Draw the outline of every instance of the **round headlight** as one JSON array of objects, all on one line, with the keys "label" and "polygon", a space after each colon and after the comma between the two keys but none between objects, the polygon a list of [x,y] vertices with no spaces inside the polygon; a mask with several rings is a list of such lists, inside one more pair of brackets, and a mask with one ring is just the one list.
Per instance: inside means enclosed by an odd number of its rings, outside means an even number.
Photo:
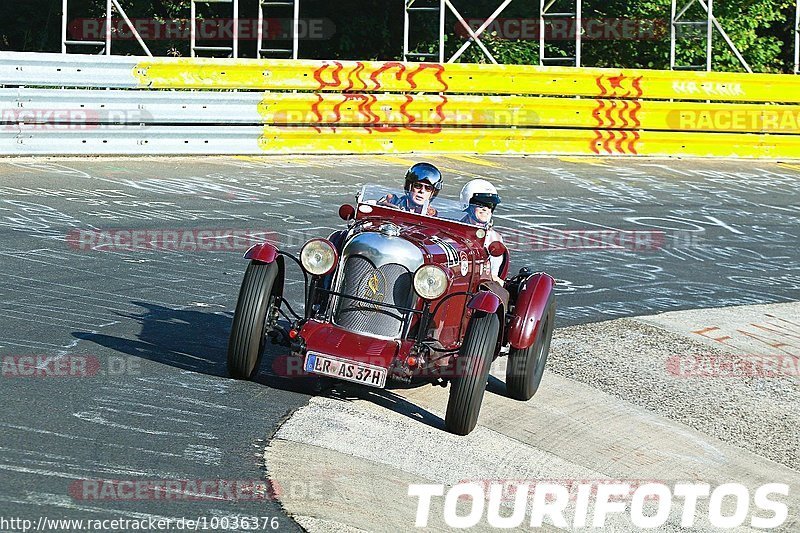
[{"label": "round headlight", "polygon": [[414,276],[414,287],[416,292],[424,299],[433,300],[438,298],[444,294],[447,289],[449,284],[449,280],[447,275],[443,269],[435,265],[422,265],[416,272]]},{"label": "round headlight", "polygon": [[321,276],[330,273],[336,266],[338,255],[332,243],[324,239],[312,239],[305,244],[301,251],[300,257],[303,268],[312,275]]}]

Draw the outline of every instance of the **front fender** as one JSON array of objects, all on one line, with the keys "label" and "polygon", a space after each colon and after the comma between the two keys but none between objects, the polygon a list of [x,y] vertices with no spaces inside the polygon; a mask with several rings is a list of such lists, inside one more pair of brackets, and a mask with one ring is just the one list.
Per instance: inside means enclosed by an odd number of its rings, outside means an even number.
[{"label": "front fender", "polygon": [[278,250],[274,245],[264,242],[266,243],[257,244],[248,249],[244,254],[244,258],[264,263],[271,263],[275,261],[279,254]]},{"label": "front fender", "polygon": [[501,304],[501,299],[495,294],[489,291],[483,290],[473,295],[467,306],[467,308],[491,314],[496,313]]},{"label": "front fender", "polygon": [[514,309],[508,329],[508,341],[514,349],[527,349],[533,344],[539,331],[541,322],[547,310],[548,304],[554,296],[555,279],[544,273],[538,273],[531,276],[521,284],[516,300]]}]

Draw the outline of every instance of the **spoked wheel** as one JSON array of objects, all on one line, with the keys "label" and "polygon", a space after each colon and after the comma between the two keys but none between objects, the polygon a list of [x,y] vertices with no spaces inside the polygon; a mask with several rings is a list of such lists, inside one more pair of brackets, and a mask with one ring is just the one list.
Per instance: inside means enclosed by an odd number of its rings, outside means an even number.
[{"label": "spoked wheel", "polygon": [[280,268],[276,261],[268,264],[251,262],[246,270],[240,290],[228,345],[227,364],[230,376],[241,379],[251,379],[256,374],[262,355],[267,333],[277,325],[278,311],[283,288],[278,280]]},{"label": "spoked wheel", "polygon": [[548,303],[543,320],[535,341],[529,348],[519,350],[511,348],[506,371],[506,386],[509,396],[517,400],[528,401],[537,391],[543,375],[553,333],[555,313],[555,302],[551,299]]},{"label": "spoked wheel", "polygon": [[500,328],[499,316],[492,314],[484,314],[480,316],[476,315],[471,319],[460,356],[459,375],[452,380],[446,414],[445,424],[447,431],[460,435],[468,435],[476,425]]}]

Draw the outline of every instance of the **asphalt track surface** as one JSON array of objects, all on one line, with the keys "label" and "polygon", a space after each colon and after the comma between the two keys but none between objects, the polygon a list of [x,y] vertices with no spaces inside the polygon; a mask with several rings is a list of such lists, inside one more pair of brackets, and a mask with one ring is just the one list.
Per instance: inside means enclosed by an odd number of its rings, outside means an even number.
[{"label": "asphalt track surface", "polygon": [[[279,517],[280,531],[300,530],[268,496],[193,500],[179,497],[126,497],[120,492],[95,498],[85,489],[98,480],[201,481],[265,480],[263,449],[282,420],[309,400],[310,383],[273,376],[268,357],[256,382],[233,381],[226,376],[225,353],[232,312],[245,264],[240,258],[244,243],[233,249],[197,250],[187,241],[160,249],[131,250],[111,244],[95,249],[80,244],[80,231],[151,231],[246,231],[257,241],[262,233],[291,251],[313,236],[324,236],[343,226],[335,211],[365,183],[399,184],[411,159],[387,156],[351,157],[93,159],[0,159],[0,353],[3,357],[0,426],[0,508],[4,517],[93,519],[146,518]],[[558,279],[558,327],[673,310],[800,300],[800,165],[734,161],[603,160],[588,158],[427,157],[445,172],[444,196],[454,198],[467,179],[485,177],[497,184],[503,199],[495,220],[512,250],[512,269],[528,265]],[[59,360],[85,362],[96,371],[65,377],[19,375],[25,356],[49,357],[37,361],[46,370]],[[289,300],[298,301],[303,289],[296,275],[287,287]]]}]

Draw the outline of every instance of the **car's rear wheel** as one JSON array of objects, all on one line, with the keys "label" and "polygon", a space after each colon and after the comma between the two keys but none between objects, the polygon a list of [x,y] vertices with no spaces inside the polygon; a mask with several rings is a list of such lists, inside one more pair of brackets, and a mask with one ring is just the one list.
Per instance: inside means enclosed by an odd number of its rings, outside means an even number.
[{"label": "car's rear wheel", "polygon": [[509,396],[517,400],[528,401],[537,391],[543,375],[553,333],[555,313],[555,302],[551,299],[547,305],[540,329],[534,343],[526,349],[510,349],[506,373],[506,387]]},{"label": "car's rear wheel", "polygon": [[251,262],[246,270],[240,290],[228,345],[227,364],[230,376],[241,379],[251,379],[257,372],[266,339],[266,334],[277,320],[277,310],[282,289],[277,282],[280,266],[275,262],[267,264],[255,262]]},{"label": "car's rear wheel", "polygon": [[470,321],[457,366],[458,375],[452,380],[446,414],[445,424],[447,431],[460,435],[469,434],[476,425],[499,332],[500,324],[498,316],[494,314],[476,314]]}]

